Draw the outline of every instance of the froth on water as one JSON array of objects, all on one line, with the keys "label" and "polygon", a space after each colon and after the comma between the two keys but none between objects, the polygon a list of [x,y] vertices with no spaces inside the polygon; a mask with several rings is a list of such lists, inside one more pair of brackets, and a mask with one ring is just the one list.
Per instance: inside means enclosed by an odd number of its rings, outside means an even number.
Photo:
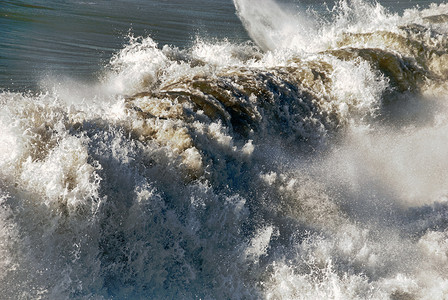
[{"label": "froth on water", "polygon": [[383,6],[356,1],[341,2],[324,18],[312,18],[313,12],[292,13],[273,1],[261,1],[254,15],[251,1],[234,0],[237,12],[254,43],[196,40],[190,48],[158,45],[152,38],[130,37],[127,45],[114,55],[96,82],[88,83],[49,78],[42,82],[42,93],[0,93],[0,291],[5,298],[144,299],[193,299],[442,299],[448,296],[448,239],[446,183],[448,179],[446,98],[448,70],[447,5],[433,5],[427,9],[407,9],[402,16],[388,12]]}]

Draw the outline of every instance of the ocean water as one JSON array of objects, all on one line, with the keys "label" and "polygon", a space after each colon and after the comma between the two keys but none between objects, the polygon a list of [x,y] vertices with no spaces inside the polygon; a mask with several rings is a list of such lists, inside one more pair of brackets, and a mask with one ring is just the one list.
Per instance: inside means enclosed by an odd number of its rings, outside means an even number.
[{"label": "ocean water", "polygon": [[425,1],[384,1],[346,0],[324,4],[313,1],[237,0],[143,1],[139,0],[37,1],[0,1],[0,299],[448,299],[448,3]]}]

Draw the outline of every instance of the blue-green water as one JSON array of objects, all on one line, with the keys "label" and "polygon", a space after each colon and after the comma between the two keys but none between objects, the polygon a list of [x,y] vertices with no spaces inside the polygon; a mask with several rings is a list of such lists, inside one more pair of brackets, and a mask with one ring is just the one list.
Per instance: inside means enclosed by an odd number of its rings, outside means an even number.
[{"label": "blue-green water", "polygon": [[161,45],[168,44],[183,47],[191,45],[197,36],[213,39],[225,39],[240,42],[248,38],[240,22],[236,16],[232,2],[228,0],[206,1],[146,1],[134,0],[126,1],[14,1],[0,2],[0,87],[19,89],[34,87],[41,78],[49,74],[54,74],[87,79],[95,78],[94,73],[100,70],[108,61],[114,52],[122,48],[129,33],[136,35],[151,36]]},{"label": "blue-green water", "polygon": [[[148,1],[138,0],[98,1],[63,1],[41,0],[35,1],[13,0],[9,1],[1,0],[0,5],[0,88],[12,90],[21,90],[36,89],[40,81],[47,76],[60,76],[88,80],[95,79],[114,53],[123,47],[129,33],[139,36],[150,36],[161,45],[167,44],[182,47],[191,46],[198,37],[208,40],[220,40],[225,39],[237,43],[249,40],[247,33],[236,15],[234,6],[231,0]],[[380,1],[390,11],[401,13],[404,9],[419,5],[424,8],[434,1]],[[324,12],[324,3],[314,1],[290,1],[282,1],[288,3],[291,9],[300,9],[305,10],[311,8]],[[328,2],[330,9],[332,4]]]}]

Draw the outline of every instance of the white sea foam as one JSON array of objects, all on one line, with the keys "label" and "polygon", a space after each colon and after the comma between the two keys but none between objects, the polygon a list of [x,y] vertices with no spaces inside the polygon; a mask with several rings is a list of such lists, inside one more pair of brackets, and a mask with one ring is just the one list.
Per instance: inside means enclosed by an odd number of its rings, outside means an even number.
[{"label": "white sea foam", "polygon": [[310,20],[310,14],[286,11],[273,1],[261,1],[253,11],[254,1],[234,0],[238,13],[257,45],[197,40],[189,50],[158,45],[150,38],[133,38],[110,62],[97,84],[50,80],[44,83],[45,94],[0,93],[0,291],[5,298],[94,299],[126,298],[285,299],[442,299],[448,295],[447,190],[447,107],[446,24],[433,17],[446,14],[447,5],[405,11],[402,16],[390,13],[380,6],[358,1],[340,2],[327,20]]}]

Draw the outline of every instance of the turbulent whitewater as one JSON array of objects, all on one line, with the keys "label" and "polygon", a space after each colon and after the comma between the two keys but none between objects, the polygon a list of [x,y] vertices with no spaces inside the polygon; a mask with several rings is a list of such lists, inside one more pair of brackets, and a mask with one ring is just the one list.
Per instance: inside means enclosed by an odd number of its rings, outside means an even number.
[{"label": "turbulent whitewater", "polygon": [[4,299],[444,299],[448,297],[448,27],[448,5],[443,4],[392,14],[380,5],[357,1],[340,2],[325,14],[295,10],[270,0],[234,0],[236,11],[253,41],[241,44],[199,39],[187,49],[158,44],[149,37],[129,37],[129,43],[109,61],[97,82],[87,83],[53,79],[42,80],[41,92],[20,93],[4,91],[0,93],[0,293]]}]

